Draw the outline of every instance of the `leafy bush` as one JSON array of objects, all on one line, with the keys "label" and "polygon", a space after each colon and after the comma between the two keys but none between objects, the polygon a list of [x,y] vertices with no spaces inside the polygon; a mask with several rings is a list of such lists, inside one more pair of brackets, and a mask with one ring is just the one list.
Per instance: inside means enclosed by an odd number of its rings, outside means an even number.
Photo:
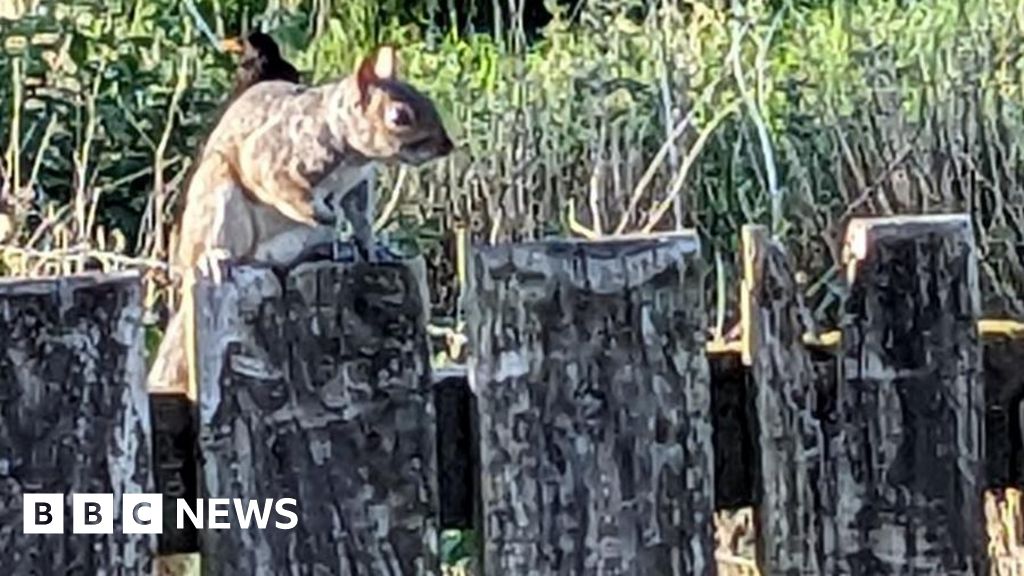
[{"label": "leafy bush", "polygon": [[[711,291],[735,284],[738,229],[745,222],[767,223],[792,247],[819,319],[834,322],[841,230],[851,215],[969,211],[976,222],[988,313],[1023,313],[1024,268],[1021,263],[1022,202],[1020,145],[1024,16],[1018,3],[1001,0],[940,0],[924,3],[883,0],[809,2],[753,0],[734,10],[721,1],[585,0],[545,4],[549,13],[505,11],[495,16],[493,3],[379,0],[245,0],[81,2],[37,2],[16,20],[0,20],[6,56],[0,62],[2,110],[0,140],[9,143],[4,163],[8,244],[43,251],[68,247],[158,259],[166,250],[168,214],[190,160],[223,96],[233,65],[197,26],[201,18],[218,37],[257,23],[271,28],[291,58],[315,83],[343,75],[377,42],[399,44],[406,76],[439,101],[461,149],[446,161],[398,177],[397,169],[386,172],[381,188],[383,215],[391,236],[417,240],[429,256],[437,313],[453,316],[457,304],[451,231],[464,226],[475,242],[522,240],[553,234],[603,235],[684,225],[698,227],[716,272],[708,281]],[[4,259],[11,272],[39,272],[39,254],[8,250]],[[674,126],[692,114],[692,123],[659,155]],[[732,293],[724,292],[716,323],[726,321]]]}]

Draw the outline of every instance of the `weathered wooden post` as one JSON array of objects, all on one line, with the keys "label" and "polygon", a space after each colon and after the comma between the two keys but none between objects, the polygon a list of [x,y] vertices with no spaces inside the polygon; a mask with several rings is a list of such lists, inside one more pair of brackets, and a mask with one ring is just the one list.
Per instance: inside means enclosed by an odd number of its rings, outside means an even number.
[{"label": "weathered wooden post", "polygon": [[468,382],[468,374],[463,366],[436,372],[434,379],[434,390],[437,425],[437,449],[439,480],[440,523],[443,529],[476,529],[478,476],[479,472],[476,413],[476,403]]},{"label": "weathered wooden post", "polygon": [[828,448],[835,465],[835,502],[836,532],[827,536],[838,540],[837,551],[824,573],[987,575],[982,492],[985,486],[982,456],[984,406],[978,333],[979,297],[975,252],[970,220],[962,214],[853,220],[847,231],[845,257],[850,288],[843,319],[843,378],[838,386],[836,441]]},{"label": "weathered wooden post", "polygon": [[826,405],[816,384],[812,360],[801,339],[807,327],[801,322],[800,297],[791,266],[784,249],[768,237],[767,230],[761,226],[744,226],[742,233],[744,272],[741,293],[742,316],[744,321],[743,358],[750,365],[756,388],[756,409],[758,420],[760,484],[757,513],[758,560],[764,574],[787,576],[801,576],[848,573],[835,570],[828,560],[836,553],[832,508],[835,501],[835,484],[830,479],[829,444],[819,411]]},{"label": "weathered wooden post", "polygon": [[984,385],[986,408],[986,434],[985,439],[987,488],[1015,487],[1024,489],[1024,371],[1020,360],[1024,353],[1024,339],[1007,334],[990,336],[983,346]]},{"label": "weathered wooden post", "polygon": [[234,268],[220,287],[201,279],[196,290],[203,493],[209,506],[216,498],[295,499],[298,524],[290,531],[275,527],[289,519],[274,514],[267,530],[242,529],[234,517],[228,530],[204,530],[200,535],[203,572],[220,576],[306,574],[431,576],[438,573],[435,425],[420,261],[412,263],[353,264],[322,262],[302,264],[281,279],[268,268]]},{"label": "weathered wooden post", "polygon": [[710,380],[714,455],[715,507],[718,511],[753,506],[758,486],[757,468],[754,464],[758,451],[756,445],[756,420],[750,371],[743,364],[739,355],[731,352],[708,354]]},{"label": "weathered wooden post", "polygon": [[715,573],[712,521],[714,495],[708,369],[704,348],[703,269],[696,235],[682,234],[591,242],[562,240],[478,248],[472,258],[468,313],[472,364],[469,370],[479,406],[485,574],[529,575],[702,575]]},{"label": "weathered wooden post", "polygon": [[158,538],[158,554],[157,563],[160,571],[177,576],[194,573],[198,565],[198,531],[193,525],[186,523],[179,529],[176,514],[177,500],[182,499],[192,503],[198,498],[197,441],[197,408],[194,396],[190,393],[172,390],[155,390],[150,388],[149,393],[152,428],[152,457],[156,492],[162,495],[164,511],[162,531]]},{"label": "weathered wooden post", "polygon": [[[0,568],[15,576],[42,574],[148,574],[156,545],[153,536],[121,533],[121,496],[126,493],[152,492],[149,452],[150,433],[143,349],[141,278],[133,272],[106,276],[86,275],[62,278],[0,282]],[[71,496],[64,498],[64,534],[23,534],[23,495],[29,493],[114,493],[113,534],[72,534]]]},{"label": "weathered wooden post", "polygon": [[191,303],[194,277],[190,271],[183,279],[182,286],[184,299],[167,325],[147,378],[147,390],[149,394],[152,428],[152,457],[156,492],[162,495],[164,511],[162,530],[157,539],[158,556],[155,561],[156,576],[196,576],[199,572],[199,531],[195,526],[186,522],[178,527],[177,504],[180,499],[193,504],[199,496],[198,485],[198,429],[197,384],[194,370],[188,365],[189,349],[194,354],[194,317]]}]

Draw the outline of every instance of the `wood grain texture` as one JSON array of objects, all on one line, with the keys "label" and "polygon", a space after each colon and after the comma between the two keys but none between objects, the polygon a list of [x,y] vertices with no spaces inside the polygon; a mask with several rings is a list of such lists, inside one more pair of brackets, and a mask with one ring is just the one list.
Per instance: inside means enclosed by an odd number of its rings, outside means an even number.
[{"label": "wood grain texture", "polygon": [[468,324],[473,353],[470,374],[479,405],[485,573],[499,575],[702,575],[714,573],[712,524],[713,500],[713,462],[702,284],[704,272],[695,235],[684,234],[597,242],[556,241],[478,248],[472,256]]},{"label": "wood grain texture", "polygon": [[827,404],[827,394],[817,384],[815,367],[809,352],[803,345],[802,336],[809,328],[801,320],[802,303],[790,260],[782,246],[770,239],[766,227],[746,225],[743,229],[744,279],[742,284],[744,311],[750,346],[751,369],[756,388],[756,404],[759,458],[751,464],[760,470],[757,527],[759,565],[766,574],[785,576],[841,574],[829,560],[837,553],[836,542],[829,537],[834,531],[834,518],[831,510],[836,496],[828,445],[830,438],[822,412]]},{"label": "wood grain texture", "polygon": [[221,576],[299,574],[431,576],[438,573],[437,542],[437,482],[434,411],[422,294],[422,263],[356,264],[322,262],[299,265],[282,281],[268,269],[234,268],[225,283],[215,289],[202,279],[196,292],[200,387],[200,444],[203,452],[202,477],[205,498],[296,498],[300,523],[295,529],[241,530],[206,530],[200,534],[204,573]]},{"label": "wood grain texture", "polygon": [[905,574],[981,575],[987,573],[982,495],[985,486],[982,453],[984,410],[980,349],[977,327],[980,301],[972,230],[967,216],[952,215],[852,220],[847,233],[845,256],[850,291],[844,307],[842,376],[837,396],[837,440],[830,449],[836,466],[835,535],[840,549],[827,573],[888,575]]},{"label": "wood grain texture", "polygon": [[[121,494],[151,492],[149,408],[145,388],[141,285],[139,275],[127,273],[109,276],[87,275],[63,278],[0,283],[0,565],[6,574],[18,576],[81,574],[104,576],[147,573],[151,569],[156,540],[151,536],[121,534]],[[22,493],[114,493],[114,534],[102,535],[72,534],[71,496],[65,498],[64,535],[26,535],[22,533]]]}]

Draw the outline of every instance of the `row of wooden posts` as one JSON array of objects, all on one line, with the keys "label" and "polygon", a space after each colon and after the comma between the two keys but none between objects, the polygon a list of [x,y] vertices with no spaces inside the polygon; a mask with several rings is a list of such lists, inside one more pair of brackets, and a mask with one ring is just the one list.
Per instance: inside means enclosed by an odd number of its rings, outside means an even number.
[{"label": "row of wooden posts", "polygon": [[[736,354],[708,352],[704,265],[697,236],[687,233],[596,241],[559,240],[478,248],[472,255],[465,304],[471,350],[468,369],[431,372],[421,261],[372,264],[306,263],[282,277],[268,268],[234,268],[219,287],[201,280],[195,291],[199,395],[146,394],[141,284],[137,274],[12,281],[0,287],[0,564],[14,574],[148,574],[158,557],[198,552],[206,575],[438,575],[441,528],[476,528],[481,535],[483,572],[489,575],[697,575],[714,573],[713,511],[753,503],[758,521],[758,563],[763,574],[986,574],[982,497],[985,488],[1020,483],[1019,409],[1024,378],[1016,339],[981,332],[977,256],[968,217],[948,215],[856,220],[848,228],[844,263],[847,285],[837,348],[823,351],[804,342],[809,328],[789,257],[759,226],[743,230],[742,339]],[[23,535],[22,493],[161,492],[166,501],[163,535]],[[176,530],[173,500],[198,498],[296,498],[300,521],[295,529]]]}]

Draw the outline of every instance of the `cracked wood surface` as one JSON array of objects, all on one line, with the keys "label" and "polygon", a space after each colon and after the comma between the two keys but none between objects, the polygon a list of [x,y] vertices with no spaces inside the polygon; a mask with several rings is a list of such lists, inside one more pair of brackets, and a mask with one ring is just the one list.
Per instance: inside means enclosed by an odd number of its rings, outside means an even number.
[{"label": "cracked wood surface", "polygon": [[834,475],[823,412],[827,409],[833,391],[823,385],[826,380],[817,373],[810,353],[802,342],[802,335],[808,328],[801,319],[801,295],[793,273],[792,265],[783,247],[770,239],[766,227],[745,225],[743,232],[744,275],[741,298],[749,336],[752,374],[756,388],[755,399],[758,436],[759,499],[756,517],[759,564],[766,575],[794,576],[850,573],[837,570],[831,559],[838,552],[832,535],[835,530],[832,508],[836,498]]},{"label": "cracked wood surface", "polygon": [[[152,536],[121,534],[121,494],[152,491],[149,444],[149,408],[145,388],[141,284],[137,273],[110,275],[83,275],[62,278],[0,282],[0,565],[9,576],[85,574],[101,576],[149,573],[156,542]],[[114,493],[114,534],[72,534],[71,496],[65,497],[64,535],[26,535],[22,533],[22,494],[27,493]]]},{"label": "cracked wood surface", "polygon": [[834,512],[838,549],[825,573],[896,575],[919,574],[976,575],[987,574],[982,494],[985,486],[982,456],[984,403],[978,333],[979,299],[976,257],[970,221],[960,214],[853,220],[848,229],[845,257],[850,287],[843,318],[843,356],[830,453],[836,467]]},{"label": "cracked wood surface", "polygon": [[206,530],[200,534],[204,573],[221,576],[299,574],[431,576],[438,573],[438,517],[434,411],[425,322],[421,262],[368,265],[321,262],[304,264],[291,271],[283,281],[270,269],[236,268],[216,292],[202,279],[196,292],[200,388],[200,437],[204,496],[208,498],[297,498],[299,522],[295,529],[240,530]]},{"label": "cracked wood surface", "polygon": [[469,335],[472,351],[470,373],[479,406],[484,570],[489,575],[713,575],[713,474],[708,365],[704,353],[703,268],[695,235],[682,234],[595,242],[558,241],[479,248],[472,257]]}]

